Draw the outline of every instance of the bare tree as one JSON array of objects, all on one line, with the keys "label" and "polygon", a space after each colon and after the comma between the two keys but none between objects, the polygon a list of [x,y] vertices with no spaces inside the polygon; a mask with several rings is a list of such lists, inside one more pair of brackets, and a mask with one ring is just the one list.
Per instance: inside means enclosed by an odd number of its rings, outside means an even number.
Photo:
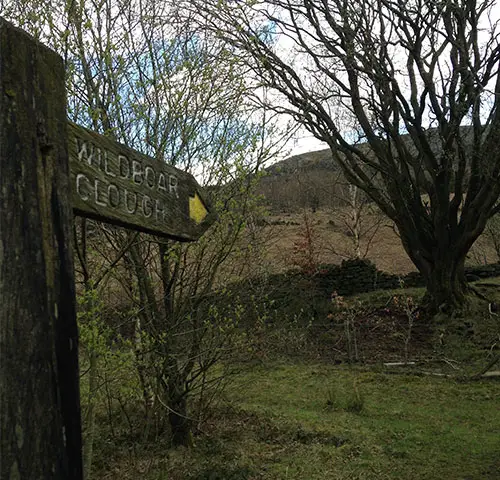
[{"label": "bare tree", "polygon": [[347,245],[340,245],[336,242],[330,242],[326,248],[333,253],[343,258],[358,259],[366,258],[374,245],[378,241],[377,237],[387,218],[367,196],[357,186],[350,184],[342,184],[344,195],[337,195],[340,206],[332,210],[331,215],[333,217],[335,224],[343,228],[343,232],[346,236],[348,240]]},{"label": "bare tree", "polygon": [[[355,2],[340,0],[278,0],[243,2],[211,0],[179,2],[179,9],[220,38],[246,61],[246,76],[278,93],[272,105],[275,111],[291,115],[319,139],[327,143],[349,182],[363,190],[397,226],[405,250],[427,282],[427,301],[431,310],[451,311],[464,305],[467,290],[464,272],[465,255],[484,229],[488,219],[500,209],[497,202],[500,192],[500,95],[498,20],[494,16],[498,1],[455,0],[431,2],[424,0],[362,0]],[[358,133],[343,128],[354,118],[359,125]]]},{"label": "bare tree", "polygon": [[[218,271],[236,247],[244,225],[246,213],[252,208],[252,176],[269,153],[266,142],[268,121],[266,116],[254,114],[245,102],[245,91],[221,43],[207,42],[199,35],[180,27],[174,28],[162,19],[168,12],[169,4],[146,1],[125,3],[117,11],[111,2],[74,2],[69,12],[71,39],[69,54],[75,69],[74,97],[71,106],[74,114],[103,132],[158,158],[185,169],[197,171],[211,187],[214,203],[221,220],[197,245],[182,246],[177,243],[145,237],[131,245],[127,252],[125,265],[134,281],[135,287],[132,299],[137,305],[136,336],[147,339],[147,355],[137,343],[138,365],[144,365],[143,390],[152,396],[151,406],[169,421],[173,444],[191,446],[194,415],[189,410],[188,397],[200,389],[208,370],[227,353],[231,328],[221,328],[228,318],[202,308],[202,304],[213,288]],[[130,243],[129,235],[121,235],[121,244]]]},{"label": "bare tree", "polygon": [[[246,99],[246,85],[231,54],[221,42],[208,41],[202,34],[168,22],[170,3],[151,0],[134,0],[117,2],[109,0],[40,0],[34,3],[36,15],[30,15],[27,2],[9,2],[7,12],[12,20],[23,25],[61,53],[66,60],[69,115],[71,119],[156,158],[197,174],[207,185],[220,221],[195,245],[186,245],[142,235],[136,236],[118,229],[99,228],[99,236],[90,243],[85,228],[77,233],[84,282],[91,290],[99,279],[92,277],[96,271],[114,276],[135,308],[134,326],[137,339],[145,339],[135,343],[138,371],[146,397],[152,395],[154,407],[169,422],[174,444],[190,445],[194,415],[189,410],[189,397],[195,392],[206,391],[207,372],[227,353],[231,332],[231,314],[206,309],[203,304],[215,286],[222,267],[241,245],[240,240],[249,213],[254,210],[257,202],[252,193],[258,168],[276,148],[273,142],[268,140],[274,114],[256,110]],[[86,269],[93,255],[103,262],[100,269]]]}]

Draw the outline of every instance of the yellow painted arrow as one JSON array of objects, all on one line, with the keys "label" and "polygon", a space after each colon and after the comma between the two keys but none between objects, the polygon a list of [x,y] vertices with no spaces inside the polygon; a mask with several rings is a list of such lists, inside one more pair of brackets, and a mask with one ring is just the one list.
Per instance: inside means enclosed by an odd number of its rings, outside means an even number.
[{"label": "yellow painted arrow", "polygon": [[190,218],[199,224],[204,220],[208,213],[207,209],[199,196],[196,192],[193,198],[190,195],[189,202],[189,212]]}]

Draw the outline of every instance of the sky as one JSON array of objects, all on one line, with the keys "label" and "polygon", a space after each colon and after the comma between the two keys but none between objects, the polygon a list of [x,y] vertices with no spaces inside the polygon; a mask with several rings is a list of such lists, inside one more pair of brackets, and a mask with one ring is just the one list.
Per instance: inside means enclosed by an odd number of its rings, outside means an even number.
[{"label": "sky", "polygon": [[286,150],[289,150],[289,156],[299,155],[299,154],[325,149],[329,146],[325,143],[320,141],[304,129],[298,132],[297,137],[288,142]]},{"label": "sky", "polygon": [[[327,148],[326,144],[318,140],[303,127],[292,140],[290,140],[286,145],[284,158],[312,151],[315,151]],[[500,3],[495,1],[492,5],[489,15],[484,14],[481,19],[479,37],[479,42],[482,43],[491,36],[490,30],[500,22]],[[292,63],[297,60],[295,40],[289,35],[280,34],[279,32],[274,32],[277,40],[276,49],[280,55],[285,58],[290,55]],[[403,62],[400,83],[404,86],[407,76],[405,73],[406,57],[402,57]],[[490,90],[492,95],[494,95],[494,81],[491,81],[488,88],[484,90]],[[489,114],[487,107],[483,111],[485,115]],[[300,63],[295,65],[300,68]]]}]

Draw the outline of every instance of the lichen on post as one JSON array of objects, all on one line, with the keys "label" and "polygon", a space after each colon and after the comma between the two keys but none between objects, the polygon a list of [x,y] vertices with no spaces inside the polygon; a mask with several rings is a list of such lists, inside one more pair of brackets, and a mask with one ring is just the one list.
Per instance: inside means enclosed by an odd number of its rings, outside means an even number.
[{"label": "lichen on post", "polygon": [[82,479],[77,326],[71,231],[72,214],[70,202],[66,108],[63,61],[58,55],[6,21],[0,19],[0,374],[0,477],[7,479],[67,479],[78,480]]}]

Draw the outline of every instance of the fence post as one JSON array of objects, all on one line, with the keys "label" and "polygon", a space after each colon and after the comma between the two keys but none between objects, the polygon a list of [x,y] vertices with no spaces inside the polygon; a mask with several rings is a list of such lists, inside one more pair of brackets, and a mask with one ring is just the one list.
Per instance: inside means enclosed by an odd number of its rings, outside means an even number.
[{"label": "fence post", "polygon": [[70,199],[64,66],[61,57],[0,17],[0,436],[0,478],[16,480],[80,480],[82,476],[77,330],[72,245],[72,215]]}]

